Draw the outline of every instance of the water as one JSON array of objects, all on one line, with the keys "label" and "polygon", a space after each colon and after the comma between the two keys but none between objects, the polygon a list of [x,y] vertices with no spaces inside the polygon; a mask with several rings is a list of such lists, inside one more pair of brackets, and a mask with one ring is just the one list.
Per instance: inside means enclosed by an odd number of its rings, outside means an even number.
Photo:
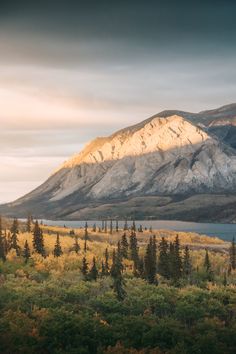
[{"label": "water", "polygon": [[[144,229],[145,227],[149,228],[150,226],[154,229],[162,229],[179,231],[188,232],[195,232],[201,234],[210,236],[215,237],[215,236],[227,241],[231,241],[234,235],[236,237],[236,224],[227,224],[205,223],[185,222],[181,221],[155,220],[147,221],[145,220],[139,221],[135,221],[137,228],[141,223]],[[71,228],[77,228],[84,227],[85,221],[62,221],[64,220],[57,221],[47,220],[43,220],[44,224],[51,226],[64,226]],[[95,222],[97,226],[101,226],[102,222],[94,220],[92,221],[88,221],[88,226],[91,227]],[[121,229],[124,225],[124,221],[119,221],[119,226]],[[132,221],[127,221],[127,225],[131,226]],[[107,225],[109,229],[110,223],[108,220]],[[113,222],[113,226],[115,226],[115,222]]]}]

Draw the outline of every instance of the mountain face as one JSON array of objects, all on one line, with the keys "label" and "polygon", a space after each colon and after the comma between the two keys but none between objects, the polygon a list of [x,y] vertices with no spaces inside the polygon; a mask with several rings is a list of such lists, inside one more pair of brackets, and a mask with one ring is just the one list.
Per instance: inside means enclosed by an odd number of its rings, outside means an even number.
[{"label": "mountain face", "polygon": [[[236,190],[236,153],[234,149],[235,135],[230,133],[231,128],[236,127],[236,104],[209,111],[201,112],[196,114],[179,111],[165,111],[138,124],[121,130],[106,138],[98,138],[91,142],[79,153],[67,161],[41,186],[29,194],[14,202],[0,208],[5,213],[9,215],[24,214],[29,210],[40,217],[77,218],[86,218],[101,217],[108,214],[114,217],[120,217],[123,210],[131,211],[140,217],[185,218],[196,220],[200,212],[191,213],[194,204],[192,197],[207,195],[218,195],[212,200],[220,206],[226,203],[226,194],[231,194],[230,205],[235,202],[232,196]],[[199,209],[204,216],[204,208],[209,208],[206,198],[201,197],[197,203]],[[187,208],[186,212],[181,216],[183,205]]]}]

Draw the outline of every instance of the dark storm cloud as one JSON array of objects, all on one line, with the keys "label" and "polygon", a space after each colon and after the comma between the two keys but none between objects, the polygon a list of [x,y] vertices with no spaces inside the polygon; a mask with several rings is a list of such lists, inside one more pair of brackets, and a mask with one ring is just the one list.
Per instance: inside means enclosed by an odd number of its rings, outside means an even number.
[{"label": "dark storm cloud", "polygon": [[[236,23],[235,19],[236,3],[228,0],[220,1],[157,1],[88,1],[48,1],[35,2],[31,1],[16,1],[6,2],[1,5],[0,17],[1,21],[0,26],[8,31],[15,33],[19,52],[25,49],[19,47],[25,39],[25,48],[29,55],[35,51],[43,61],[48,56],[59,61],[76,59],[93,61],[94,57],[90,54],[96,55],[96,60],[106,60],[123,57],[133,59],[140,54],[144,60],[147,50],[152,54],[157,53],[161,56],[166,54],[179,55],[198,55],[200,50],[210,53],[216,51],[228,49],[232,51],[235,47],[234,43],[236,32]],[[31,39],[35,36],[38,42],[32,43]]]}]

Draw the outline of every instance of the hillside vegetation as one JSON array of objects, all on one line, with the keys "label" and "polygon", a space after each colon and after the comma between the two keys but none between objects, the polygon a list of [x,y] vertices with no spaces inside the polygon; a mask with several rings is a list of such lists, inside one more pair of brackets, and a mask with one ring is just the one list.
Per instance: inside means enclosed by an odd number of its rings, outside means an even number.
[{"label": "hillside vegetation", "polygon": [[236,279],[235,246],[234,241],[230,244],[218,239],[200,235],[160,230],[144,230],[134,224],[130,230],[120,225],[104,224],[100,230],[96,227],[71,230],[65,227],[50,227],[30,220],[26,223],[4,221],[1,227],[0,250],[0,352],[5,353],[153,353],[161,354],[194,353],[236,353]]}]

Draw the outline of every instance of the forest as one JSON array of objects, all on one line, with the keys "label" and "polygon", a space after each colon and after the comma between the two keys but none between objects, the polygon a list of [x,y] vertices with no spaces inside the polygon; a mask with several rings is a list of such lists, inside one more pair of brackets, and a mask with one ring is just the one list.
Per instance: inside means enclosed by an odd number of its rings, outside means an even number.
[{"label": "forest", "polygon": [[29,215],[26,221],[11,220],[0,217],[0,352],[12,354],[17,353],[54,353],[58,354],[113,353],[199,354],[236,353],[236,247],[234,238],[230,243],[217,238],[195,234],[162,230],[147,229],[133,222],[130,228],[127,223],[109,220],[102,221],[101,226],[85,224],[83,228],[54,227],[43,224]]}]

